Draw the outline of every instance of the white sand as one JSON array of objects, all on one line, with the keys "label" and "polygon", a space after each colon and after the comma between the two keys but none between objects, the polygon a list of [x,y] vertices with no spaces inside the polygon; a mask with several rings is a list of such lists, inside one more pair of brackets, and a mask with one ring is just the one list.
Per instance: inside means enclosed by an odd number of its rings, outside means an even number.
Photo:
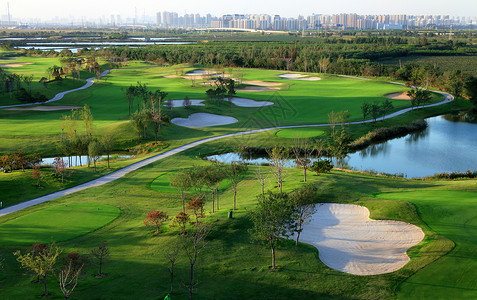
[{"label": "white sand", "polygon": [[256,80],[251,80],[253,81],[244,81],[242,82],[243,84],[252,85],[268,87],[273,87],[282,85],[282,83],[274,82],[268,82]]},{"label": "white sand", "polygon": [[[268,101],[257,101],[250,99],[234,97],[231,101],[234,105],[241,107],[260,107],[273,105],[275,103]],[[224,101],[228,101],[227,97]]]},{"label": "white sand", "polygon": [[317,81],[322,79],[318,77],[307,77],[307,75],[299,74],[295,74],[295,73],[293,74],[282,74],[278,75],[278,77],[286,79],[295,80],[313,81]]},{"label": "white sand", "polygon": [[406,92],[395,92],[397,93],[391,93],[383,96],[389,99],[398,100],[410,100],[412,99],[408,96]]},{"label": "white sand", "polygon": [[83,107],[77,106],[36,106],[34,107],[17,107],[5,108],[5,110],[12,110],[31,111],[49,111],[68,110],[81,108]]},{"label": "white sand", "polygon": [[[194,99],[190,99],[191,106],[206,106],[202,102],[206,100]],[[169,100],[169,102],[172,102],[172,107],[181,107],[185,106],[183,104],[184,100]],[[164,102],[164,105],[166,105],[166,102]]]},{"label": "white sand", "polygon": [[170,121],[178,126],[189,127],[208,127],[213,126],[233,124],[238,122],[237,118],[206,113],[195,113],[186,118],[175,118]]},{"label": "white sand", "polygon": [[271,87],[255,86],[246,86],[246,87],[238,89],[235,90],[237,91],[256,92],[260,92],[273,91],[280,90],[280,88]]},{"label": "white sand", "polygon": [[417,226],[403,222],[388,220],[375,220],[369,219],[369,210],[362,206],[347,204],[332,204],[326,203],[319,206],[310,223],[305,225],[300,238],[302,242],[308,243],[318,248],[319,256],[323,263],[332,268],[344,272],[357,275],[374,275],[388,273],[398,270],[408,263],[410,259],[406,253],[409,248],[419,243],[424,237],[423,231]]},{"label": "white sand", "polygon": [[195,70],[192,72],[187,73],[184,75],[191,76],[197,76],[208,75],[212,75],[217,74],[216,72],[208,70]]},{"label": "white sand", "polygon": [[16,68],[21,67],[25,65],[29,65],[34,63],[16,63],[14,64],[0,64],[0,67],[5,68]]}]

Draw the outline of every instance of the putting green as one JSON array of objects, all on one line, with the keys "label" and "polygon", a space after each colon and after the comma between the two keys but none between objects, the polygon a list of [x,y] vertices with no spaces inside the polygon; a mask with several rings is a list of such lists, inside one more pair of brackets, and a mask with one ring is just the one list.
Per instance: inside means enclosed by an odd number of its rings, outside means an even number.
[{"label": "putting green", "polygon": [[306,128],[297,128],[283,129],[276,132],[275,135],[280,138],[308,138],[313,137],[320,136],[324,134],[324,131],[314,128],[304,127]]},{"label": "putting green", "polygon": [[477,293],[477,256],[477,218],[475,214],[477,206],[477,193],[460,191],[436,190],[434,191],[420,191],[378,194],[376,197],[383,199],[409,201],[415,204],[422,219],[432,230],[452,240],[455,244],[455,248],[445,256],[425,267],[403,282],[397,290],[397,299],[477,299]]},{"label": "putting green", "polygon": [[104,226],[119,216],[121,210],[114,206],[110,205],[91,203],[72,203],[74,204],[60,205],[40,210],[17,218],[4,223],[0,225],[0,245],[29,245],[35,243],[45,243],[66,241],[93,231]]}]

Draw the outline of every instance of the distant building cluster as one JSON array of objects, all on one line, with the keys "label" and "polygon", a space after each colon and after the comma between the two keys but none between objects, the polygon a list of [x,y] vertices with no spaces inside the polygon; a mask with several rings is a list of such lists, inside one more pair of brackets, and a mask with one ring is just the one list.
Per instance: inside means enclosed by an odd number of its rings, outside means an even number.
[{"label": "distant building cluster", "polygon": [[277,15],[272,16],[267,14],[229,14],[219,17],[210,15],[190,14],[180,15],[176,12],[169,12],[165,11],[154,14],[147,14],[145,9],[141,14],[135,9],[134,16],[123,16],[116,14],[93,19],[82,16],[76,16],[71,18],[57,17],[45,21],[38,18],[34,19],[20,19],[14,18],[10,14],[0,15],[0,27],[16,27],[33,28],[51,25],[56,26],[89,28],[120,27],[134,26],[148,28],[181,28],[185,29],[202,28],[212,28],[258,30],[292,31],[330,29],[337,30],[353,29],[357,30],[378,29],[447,29],[451,27],[457,28],[468,28],[477,22],[477,17],[456,17],[444,15],[360,15],[353,13],[346,13],[329,15],[321,14],[313,14],[309,16],[301,16],[288,18]]},{"label": "distant building cluster", "polygon": [[209,14],[202,16],[198,14],[187,14],[180,16],[174,12],[157,12],[156,25],[166,28],[226,28],[249,29],[284,31],[316,30],[319,29],[352,29],[362,30],[369,29],[402,29],[425,28],[444,28],[453,25],[467,25],[472,23],[472,17],[452,17],[448,15],[369,15],[347,14],[337,14],[331,15],[313,14],[307,17],[299,16],[296,18],[286,18],[279,15],[271,16],[267,14],[230,14],[219,17],[214,17]]}]

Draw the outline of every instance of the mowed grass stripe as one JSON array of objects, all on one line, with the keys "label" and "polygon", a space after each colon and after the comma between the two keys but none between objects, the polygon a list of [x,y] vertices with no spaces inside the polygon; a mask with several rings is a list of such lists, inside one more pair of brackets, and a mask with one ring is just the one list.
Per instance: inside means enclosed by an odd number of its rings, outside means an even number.
[{"label": "mowed grass stripe", "polygon": [[40,210],[17,218],[4,223],[0,225],[0,245],[30,245],[34,243],[46,243],[66,241],[93,231],[104,226],[117,218],[120,214],[120,209],[111,205],[91,203],[75,203],[71,204],[60,205]]}]

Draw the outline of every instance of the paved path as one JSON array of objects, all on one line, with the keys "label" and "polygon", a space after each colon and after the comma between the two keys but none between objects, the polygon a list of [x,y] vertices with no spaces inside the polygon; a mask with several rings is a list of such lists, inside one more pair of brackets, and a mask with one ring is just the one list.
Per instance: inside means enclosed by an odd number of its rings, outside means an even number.
[{"label": "paved path", "polygon": [[[161,154],[148,158],[121,169],[112,173],[86,183],[70,188],[40,197],[1,209],[0,210],[0,216],[6,215],[13,212],[64,196],[93,187],[99,186],[113,181],[122,177],[128,173],[147,165],[157,161],[171,156],[205,143],[230,137],[240,136],[272,130],[279,129],[306,127],[317,127],[328,126],[331,124],[317,124],[313,125],[305,125],[283,126],[260,129],[245,131],[207,138],[190,143],[165,152]],[[454,98],[451,94],[438,91],[432,91],[446,96],[444,100],[438,103],[422,106],[419,108],[431,107],[451,102]],[[388,119],[405,113],[412,110],[414,108],[407,108],[385,116],[379,119]],[[346,123],[349,124],[359,124],[373,122],[373,120],[367,120],[365,121],[361,121]],[[401,85],[400,83],[390,83]],[[72,91],[68,91],[63,93],[64,94]]]},{"label": "paved path", "polygon": [[[4,108],[17,107],[34,105],[38,105],[48,103],[54,102],[62,99],[66,94],[88,88],[94,84],[94,80],[97,77],[94,77],[86,79],[86,84],[78,88],[70,90],[56,94],[53,98],[44,102],[29,103],[23,104],[0,106],[0,109]],[[110,70],[107,70],[102,73],[101,72],[101,76],[105,76],[109,71]]]}]

